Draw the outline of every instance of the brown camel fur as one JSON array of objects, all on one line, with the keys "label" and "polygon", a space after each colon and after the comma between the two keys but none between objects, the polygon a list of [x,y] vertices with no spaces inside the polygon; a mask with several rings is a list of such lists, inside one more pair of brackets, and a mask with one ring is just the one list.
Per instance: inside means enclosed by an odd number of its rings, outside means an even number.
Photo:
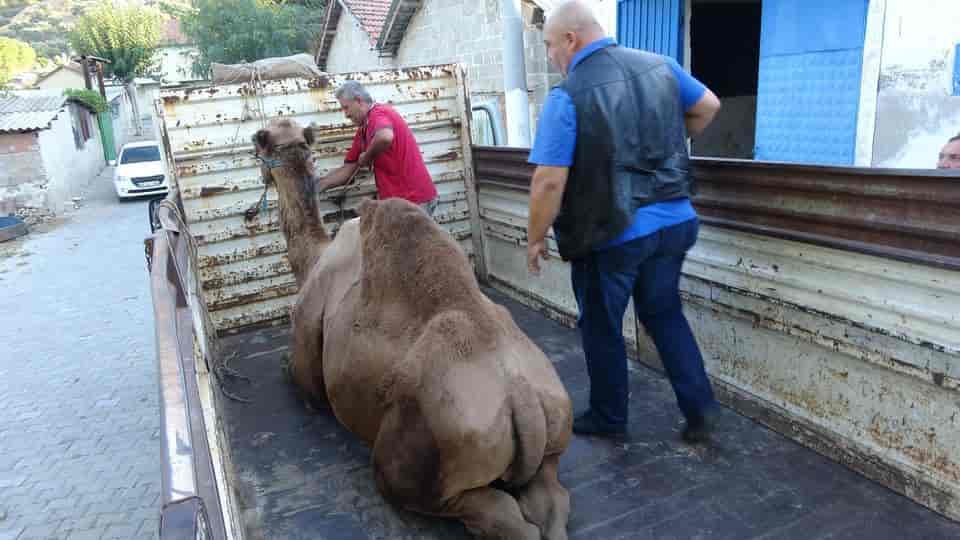
[{"label": "brown camel fur", "polygon": [[280,159],[280,166],[266,170],[280,192],[283,226],[300,290],[292,312],[293,331],[290,370],[294,384],[314,400],[328,403],[341,424],[373,448],[373,465],[378,489],[391,504],[419,513],[460,519],[477,538],[565,540],[570,496],[558,479],[557,464],[571,437],[572,416],[570,399],[549,359],[517,326],[508,312],[483,295],[468,260],[457,242],[415,205],[399,199],[364,202],[358,218],[344,223],[333,242],[323,233],[316,215],[309,150],[312,135],[289,120],[280,120],[253,136],[260,155]]}]

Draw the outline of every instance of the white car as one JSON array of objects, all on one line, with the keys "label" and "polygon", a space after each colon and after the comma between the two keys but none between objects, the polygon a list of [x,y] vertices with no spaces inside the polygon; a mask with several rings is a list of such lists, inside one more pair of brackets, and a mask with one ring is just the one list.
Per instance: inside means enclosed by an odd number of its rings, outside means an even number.
[{"label": "white car", "polygon": [[163,195],[168,192],[169,184],[168,176],[162,156],[159,144],[155,141],[144,141],[126,144],[121,148],[114,174],[114,184],[118,198],[128,198],[152,195]]}]

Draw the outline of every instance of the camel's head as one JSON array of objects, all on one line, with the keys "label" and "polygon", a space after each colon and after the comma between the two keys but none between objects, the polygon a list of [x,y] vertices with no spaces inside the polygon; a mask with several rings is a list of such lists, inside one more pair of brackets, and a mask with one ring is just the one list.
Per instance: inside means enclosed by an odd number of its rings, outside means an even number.
[{"label": "camel's head", "polygon": [[287,179],[312,184],[313,165],[310,147],[314,141],[313,129],[301,127],[295,120],[284,118],[272,120],[266,128],[257,131],[252,138],[258,156],[269,159],[270,164],[265,164],[261,167],[265,183],[270,183],[276,180],[276,169],[281,169],[288,174],[280,175]]}]

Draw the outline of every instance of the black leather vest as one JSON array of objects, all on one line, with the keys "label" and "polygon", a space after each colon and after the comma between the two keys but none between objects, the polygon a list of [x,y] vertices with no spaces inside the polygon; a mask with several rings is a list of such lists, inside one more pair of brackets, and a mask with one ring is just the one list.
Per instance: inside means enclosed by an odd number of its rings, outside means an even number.
[{"label": "black leather vest", "polygon": [[690,196],[693,190],[690,175],[683,107],[676,79],[664,56],[618,46],[611,46],[595,52],[579,63],[560,87],[570,95],[575,106],[577,122],[577,145],[560,212],[553,226],[562,259],[569,260],[583,257],[596,247],[614,239],[627,229],[637,208],[657,202]]}]

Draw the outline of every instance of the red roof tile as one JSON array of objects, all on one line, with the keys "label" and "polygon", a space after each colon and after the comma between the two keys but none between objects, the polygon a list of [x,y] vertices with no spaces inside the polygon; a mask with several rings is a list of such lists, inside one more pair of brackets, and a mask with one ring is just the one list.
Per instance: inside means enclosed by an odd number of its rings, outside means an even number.
[{"label": "red roof tile", "polygon": [[386,22],[386,18],[391,4],[391,0],[342,0],[342,2],[354,17],[358,19],[362,28],[370,37],[372,43],[376,43],[381,33]]},{"label": "red roof tile", "polygon": [[168,19],[165,23],[163,29],[163,34],[160,42],[165,45],[182,45],[189,44],[189,39],[183,32],[179,21],[175,19]]}]

